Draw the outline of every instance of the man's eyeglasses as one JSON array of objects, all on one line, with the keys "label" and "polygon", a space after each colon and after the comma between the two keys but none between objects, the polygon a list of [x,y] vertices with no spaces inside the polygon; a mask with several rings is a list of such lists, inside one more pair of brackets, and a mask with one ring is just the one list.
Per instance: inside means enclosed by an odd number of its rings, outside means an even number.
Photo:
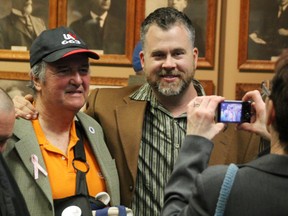
[{"label": "man's eyeglasses", "polygon": [[261,94],[262,98],[269,97],[271,93],[271,82],[270,80],[266,80],[262,82],[261,85]]}]

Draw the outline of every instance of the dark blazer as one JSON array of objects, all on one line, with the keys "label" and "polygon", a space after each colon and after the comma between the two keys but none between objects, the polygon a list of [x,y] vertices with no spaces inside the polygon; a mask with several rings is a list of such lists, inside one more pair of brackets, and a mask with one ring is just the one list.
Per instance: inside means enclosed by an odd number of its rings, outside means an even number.
[{"label": "dark blazer", "polygon": [[30,215],[23,197],[14,178],[11,174],[5,162],[1,153],[0,154],[0,215],[3,216],[9,215],[10,216],[28,216]]},{"label": "dark blazer", "polygon": [[[283,12],[282,12],[280,16],[277,20],[277,30],[281,28],[283,28],[287,30],[288,32],[288,8],[287,6]],[[281,49],[288,48],[288,36],[281,36],[279,34],[277,40],[276,38],[277,44],[280,50]]]},{"label": "dark blazer", "polygon": [[[172,174],[165,190],[165,203],[161,216],[176,215],[214,215],[217,201],[222,183],[228,166],[222,165],[214,166],[207,168],[210,155],[214,145],[211,141],[199,136],[193,136],[191,135],[186,137]],[[268,154],[246,164],[240,166],[233,185],[226,207],[225,215],[242,216],[268,216],[275,215],[279,216],[288,214],[287,195],[288,186],[287,182],[288,178],[288,171],[287,167],[288,161],[288,155],[283,156]],[[218,148],[216,142],[213,148]]]},{"label": "dark blazer", "polygon": [[125,54],[125,36],[126,28],[125,22],[121,20],[116,18],[109,13],[108,14],[105,20],[104,25],[102,29],[102,33],[97,29],[96,24],[91,21],[93,21],[91,15],[87,15],[78,20],[77,20],[70,24],[70,28],[78,34],[85,42],[90,49],[103,50],[105,54]]},{"label": "dark blazer", "polygon": [[[46,170],[44,160],[31,122],[23,119],[17,119],[15,125],[13,136],[7,144],[7,148],[4,153],[4,157],[13,175],[17,182],[27,204],[28,210],[32,216],[54,216],[55,214],[53,210],[54,208],[51,188],[49,182],[49,178],[45,176],[40,172],[37,180],[34,179],[33,169],[33,165],[31,162],[31,155],[34,154],[38,157],[39,164]],[[93,152],[98,163],[105,180],[107,191],[111,198],[111,205],[119,205],[120,201],[119,182],[118,175],[114,159],[112,159],[104,141],[102,129],[95,120],[83,113],[78,112],[77,117],[90,144]],[[91,127],[94,128],[95,133],[91,133]]]},{"label": "dark blazer", "polygon": [[11,49],[11,46],[26,46],[28,50],[29,48],[30,50],[31,45],[34,40],[42,31],[46,29],[44,21],[40,18],[32,16],[31,17],[30,15],[33,28],[34,28],[35,34],[31,34],[28,30],[24,23],[19,20],[19,17],[12,13],[9,14],[9,15],[5,17],[0,20],[0,49]]},{"label": "dark blazer", "polygon": [[[120,179],[120,183],[121,203],[127,206],[131,205],[136,183],[137,166],[138,162],[138,156],[142,134],[142,129],[147,102],[132,100],[128,97],[140,87],[138,86],[129,86],[127,87],[114,89],[112,88],[104,88],[92,90],[88,100],[86,113],[97,120],[102,127],[106,138],[106,142],[111,154],[116,160],[117,167]],[[259,137],[243,132],[236,132],[234,128],[236,125],[230,125],[225,132],[219,134],[215,139],[216,144],[211,157],[210,164],[227,164],[232,162],[239,163],[247,162],[256,157],[258,151]]]}]

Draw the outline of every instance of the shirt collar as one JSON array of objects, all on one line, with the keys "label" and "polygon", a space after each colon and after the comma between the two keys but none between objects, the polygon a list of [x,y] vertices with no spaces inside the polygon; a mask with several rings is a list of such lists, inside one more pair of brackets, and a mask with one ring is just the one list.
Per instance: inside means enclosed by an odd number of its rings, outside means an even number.
[{"label": "shirt collar", "polygon": [[13,8],[11,9],[13,10],[11,10],[13,14],[20,17],[24,17],[23,13],[21,13],[23,12],[17,9]]},{"label": "shirt collar", "polygon": [[104,14],[103,14],[100,16],[96,14],[92,11],[90,11],[90,14],[93,20],[96,20],[97,17],[100,17],[102,22],[103,21],[106,19],[106,18],[108,14],[107,10]]},{"label": "shirt collar", "polygon": [[284,5],[283,4],[282,9],[283,11],[287,8],[288,4],[288,3]]},{"label": "shirt collar", "polygon": [[[43,131],[38,118],[34,120],[32,120],[32,124],[35,132],[36,131],[38,132],[34,134],[36,135],[39,145],[42,146],[40,145],[45,145],[49,144],[49,141],[47,140],[45,135]],[[70,148],[74,147],[79,139],[77,136],[75,124],[75,121],[73,121],[70,129],[70,133],[69,144]]]}]

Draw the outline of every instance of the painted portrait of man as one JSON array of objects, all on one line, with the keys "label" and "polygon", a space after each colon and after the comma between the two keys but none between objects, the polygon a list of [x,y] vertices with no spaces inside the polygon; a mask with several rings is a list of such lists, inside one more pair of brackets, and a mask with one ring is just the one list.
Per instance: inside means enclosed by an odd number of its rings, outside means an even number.
[{"label": "painted portrait of man", "polygon": [[125,54],[126,26],[126,0],[120,0],[117,1],[113,0],[86,0],[84,5],[81,0],[69,0],[68,3],[68,12],[67,25],[79,35],[87,44],[90,49],[97,50],[97,53],[102,54]]},{"label": "painted portrait of man", "polygon": [[2,0],[1,4],[0,15],[0,49],[5,49],[19,51],[27,51],[30,47],[35,38],[44,30],[48,27],[48,20],[49,12],[47,8],[49,8],[49,1],[43,0]]}]

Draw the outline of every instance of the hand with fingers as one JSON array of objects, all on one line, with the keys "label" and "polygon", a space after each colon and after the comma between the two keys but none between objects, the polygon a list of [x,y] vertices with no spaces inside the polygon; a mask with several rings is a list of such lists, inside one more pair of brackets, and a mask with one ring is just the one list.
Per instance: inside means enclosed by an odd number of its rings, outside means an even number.
[{"label": "hand with fingers", "polygon": [[192,100],[188,105],[187,114],[187,135],[195,135],[202,136],[208,139],[211,139],[216,135],[222,130],[223,130],[225,125],[222,123],[216,123],[215,120],[215,115],[218,104],[224,100],[224,98],[220,96],[200,96],[202,97],[197,97]]},{"label": "hand with fingers", "polygon": [[270,140],[270,134],[267,129],[266,124],[267,120],[265,103],[262,98],[260,92],[257,90],[253,90],[255,91],[250,91],[245,94],[242,99],[243,101],[247,101],[249,100],[253,101],[251,105],[252,111],[251,123],[244,123],[237,125],[237,129],[240,130],[244,130],[255,133],[260,136],[267,140]]},{"label": "hand with fingers", "polygon": [[29,94],[24,97],[20,96],[15,96],[13,99],[13,101],[15,109],[15,117],[19,117],[27,119],[27,120],[36,119],[38,115],[38,113],[35,108],[33,104],[32,105],[33,100],[33,96]]}]

